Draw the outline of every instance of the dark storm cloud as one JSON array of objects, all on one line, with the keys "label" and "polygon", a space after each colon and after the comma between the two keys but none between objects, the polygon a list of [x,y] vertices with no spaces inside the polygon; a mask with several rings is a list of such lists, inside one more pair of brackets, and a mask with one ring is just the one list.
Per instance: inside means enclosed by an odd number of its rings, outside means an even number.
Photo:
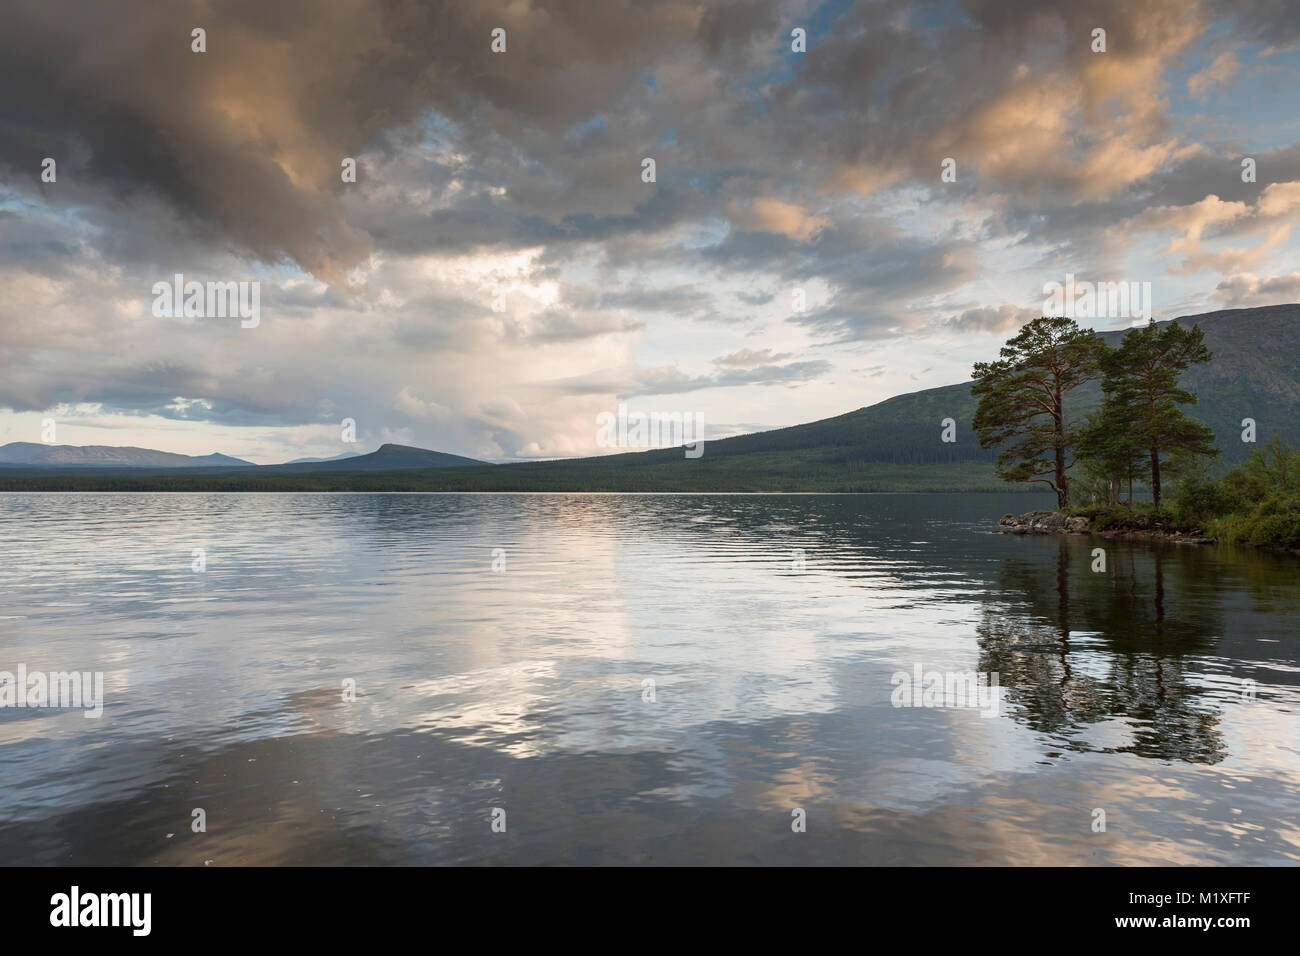
[{"label": "dark storm cloud", "polygon": [[[62,163],[60,182],[93,181],[114,197],[142,192],[160,195],[187,220],[214,224],[267,262],[286,258],[331,280],[359,260],[368,245],[367,236],[344,221],[338,201],[340,160],[357,154],[382,130],[411,123],[431,111],[470,126],[510,123],[512,115],[554,133],[611,104],[666,47],[690,42],[700,19],[700,4],[669,1],[653,5],[621,0],[523,5],[503,0],[473,2],[331,2],[236,0],[216,5],[201,2],[88,4],[66,0],[21,0],[7,5],[0,41],[0,89],[6,90],[0,118],[0,159],[10,176],[34,191],[41,158],[52,155]],[[499,25],[508,31],[508,54],[494,57],[489,48],[490,31]],[[198,25],[207,30],[207,53],[191,52],[190,31]]]},{"label": "dark storm cloud", "polygon": [[[941,156],[958,156],[961,171],[955,195],[977,189],[974,172],[1007,183],[1034,162],[1036,191],[1082,189],[1093,173],[1007,152],[1016,127],[994,136],[1002,98],[1024,95],[1022,70],[1064,70],[1081,84],[1085,104],[1100,92],[1086,38],[1093,25],[1106,22],[1115,64],[1177,48],[1202,16],[1196,4],[1095,2],[1045,6],[1025,0],[968,0],[940,19],[930,8],[900,1],[828,6],[832,31],[814,35],[809,56],[789,55],[789,27],[813,19],[806,5],[692,0],[512,3],[345,0],[325,5],[299,0],[89,6],[69,0],[21,0],[10,5],[0,45],[0,160],[15,180],[51,199],[99,187],[110,197],[156,196],[173,209],[180,224],[216,243],[232,241],[263,261],[290,260],[334,283],[373,247],[404,254],[544,246],[552,258],[571,245],[657,234],[685,223],[724,219],[731,199],[789,192],[795,163],[800,184],[868,191],[905,180],[934,184]],[[735,236],[713,254],[766,271],[820,273],[821,261],[793,259],[792,239]],[[370,151],[377,162],[349,192],[339,181],[339,160]],[[460,158],[454,163],[413,161],[408,153],[427,133]],[[59,156],[67,193],[34,184],[41,156]],[[1267,4],[1254,3],[1241,14],[1244,31],[1289,19]],[[443,197],[430,209],[420,209],[397,184],[426,186]],[[655,155],[662,180],[650,189],[637,178],[641,155]],[[1163,127],[1155,116],[1140,117],[1139,146],[1159,136]],[[507,29],[508,53],[489,51],[490,30]],[[190,29],[207,29],[208,52],[190,52]],[[128,239],[115,252],[162,256],[166,248],[136,249]],[[928,282],[929,272],[915,272],[911,284]]]},{"label": "dark storm cloud", "polygon": [[[216,229],[266,261],[288,259],[334,282],[373,245],[405,252],[594,241],[635,230],[652,232],[720,210],[729,179],[743,195],[788,175],[795,159],[816,179],[859,185],[910,177],[932,180],[943,148],[976,157],[988,147],[960,119],[1013,84],[1017,63],[1061,59],[1081,69],[1088,55],[1083,43],[1062,43],[1105,15],[1117,58],[1171,15],[1165,2],[1138,13],[1118,3],[1071,4],[1045,13],[1034,4],[969,2],[938,29],[917,30],[925,11],[903,3],[862,3],[847,9],[796,66],[788,52],[788,30],[803,5],[692,0],[516,3],[340,0],[326,5],[301,1],[90,5],[62,0],[20,0],[10,6],[0,49],[0,87],[8,91],[0,118],[0,161],[32,188],[40,157],[56,154],[65,165],[61,182],[98,184],[114,196],[155,193],[196,229]],[[434,189],[458,177],[470,186],[502,186],[504,197],[467,187],[452,205],[426,214],[378,202],[345,215],[338,161],[372,147],[393,157],[395,133],[431,115],[442,118],[440,134],[469,157],[460,170],[426,169]],[[660,188],[647,191],[635,176],[643,153],[664,164]],[[491,54],[488,33],[497,25],[507,29],[508,53]],[[192,27],[207,29],[208,52],[190,52]],[[713,69],[723,87],[695,89],[691,83]]]}]

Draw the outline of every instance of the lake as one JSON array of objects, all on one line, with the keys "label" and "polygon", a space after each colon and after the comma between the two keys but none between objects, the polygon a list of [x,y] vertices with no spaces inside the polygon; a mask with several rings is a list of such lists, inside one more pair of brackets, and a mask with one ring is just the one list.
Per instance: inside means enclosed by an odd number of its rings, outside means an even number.
[{"label": "lake", "polygon": [[1300,559],[1248,550],[1109,541],[1085,536],[1018,538],[992,533],[999,516],[1045,505],[1040,495],[5,494],[0,496],[0,671],[102,673],[102,717],[74,707],[0,707],[0,862],[7,864],[249,865],[288,864],[1294,864],[1300,861]]}]

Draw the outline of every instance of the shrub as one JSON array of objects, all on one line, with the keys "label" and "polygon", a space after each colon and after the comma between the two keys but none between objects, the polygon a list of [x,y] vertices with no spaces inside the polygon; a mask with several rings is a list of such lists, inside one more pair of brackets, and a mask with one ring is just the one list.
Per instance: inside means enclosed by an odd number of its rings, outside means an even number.
[{"label": "shrub", "polygon": [[1247,543],[1258,546],[1274,546],[1295,547],[1300,546],[1300,513],[1272,513],[1251,518],[1245,525],[1244,531]]},{"label": "shrub", "polygon": [[1124,509],[1116,508],[1098,509],[1098,511],[1090,520],[1092,529],[1096,531],[1104,531],[1112,528],[1129,517],[1129,513]]},{"label": "shrub", "polygon": [[1270,495],[1283,494],[1294,498],[1300,496],[1300,450],[1288,445],[1277,435],[1261,449],[1252,450],[1249,459],[1225,475],[1224,484],[1229,491],[1236,491],[1244,501],[1256,501]]},{"label": "shrub", "polygon": [[1172,504],[1172,511],[1178,522],[1184,524],[1203,524],[1207,519],[1233,511],[1232,505],[1233,497],[1221,483],[1205,477],[1193,475],[1185,478],[1177,486]]}]

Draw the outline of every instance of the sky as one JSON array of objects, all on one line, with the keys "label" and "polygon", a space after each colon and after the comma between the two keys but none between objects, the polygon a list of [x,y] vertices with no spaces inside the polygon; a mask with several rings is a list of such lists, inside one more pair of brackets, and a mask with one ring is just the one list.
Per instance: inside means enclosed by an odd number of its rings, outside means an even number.
[{"label": "sky", "polygon": [[[6,0],[0,59],[0,442],[41,441],[51,418],[60,444],[134,445],[190,454],[226,453],[261,463],[408,444],[497,462],[597,454],[600,413],[629,410],[699,415],[710,438],[821,419],[915,390],[962,381],[1023,323],[1042,314],[1049,282],[1149,282],[1151,314],[1160,319],[1300,300],[1300,241],[1292,227],[1300,202],[1300,4],[1276,0],[817,2],[810,0],[474,0],[267,0],[86,2]],[[157,314],[155,284],[184,281],[258,283],[258,324],[227,316]],[[1134,314],[1079,318],[1095,328],[1121,328],[1144,320]],[[356,443],[344,442],[343,419],[355,421]]]}]

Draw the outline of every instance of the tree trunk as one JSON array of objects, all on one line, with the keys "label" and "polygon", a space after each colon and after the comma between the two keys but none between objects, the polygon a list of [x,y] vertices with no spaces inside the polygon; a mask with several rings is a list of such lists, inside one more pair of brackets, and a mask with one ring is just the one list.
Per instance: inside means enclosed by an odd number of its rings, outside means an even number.
[{"label": "tree trunk", "polygon": [[1117,506],[1120,492],[1120,476],[1117,474],[1113,474],[1109,477],[1108,486],[1108,505],[1112,507]]},{"label": "tree trunk", "polygon": [[1154,507],[1158,510],[1160,506],[1161,494],[1160,464],[1159,459],[1159,451],[1157,447],[1153,446],[1151,453],[1151,461],[1152,483],[1153,501]]},{"label": "tree trunk", "polygon": [[1064,446],[1064,426],[1063,395],[1059,375],[1056,380],[1053,413],[1055,456],[1055,485],[1058,496],[1058,509],[1065,510],[1069,505],[1069,491],[1065,463],[1066,450]]}]

